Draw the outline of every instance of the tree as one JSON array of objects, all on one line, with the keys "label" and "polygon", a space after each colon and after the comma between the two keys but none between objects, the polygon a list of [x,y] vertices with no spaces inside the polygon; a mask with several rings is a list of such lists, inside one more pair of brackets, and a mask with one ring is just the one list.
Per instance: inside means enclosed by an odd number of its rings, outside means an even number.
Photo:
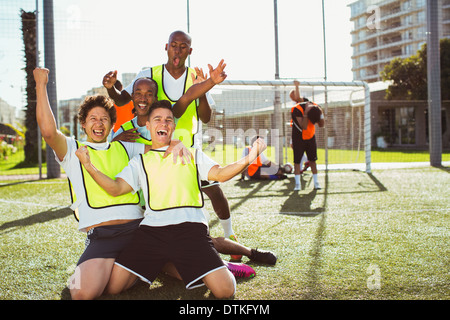
[{"label": "tree", "polygon": [[[427,47],[425,43],[417,54],[405,59],[397,58],[393,59],[383,70],[380,74],[384,82],[389,80],[393,82],[386,90],[386,99],[390,100],[394,99],[403,100],[428,100],[427,73]],[[450,100],[450,72],[450,39],[446,38],[440,40],[441,96],[441,101]],[[447,106],[447,111],[443,117],[442,129],[443,133],[443,146],[446,147],[450,146],[450,111]]]},{"label": "tree", "polygon": [[25,153],[25,164],[38,164],[38,146],[37,131],[36,108],[36,99],[35,84],[33,76],[33,71],[36,66],[36,17],[35,12],[26,12],[21,9],[22,30],[24,45],[25,61],[26,83],[27,81],[26,92],[27,100],[25,123],[26,130],[24,151]]},{"label": "tree", "polygon": [[[393,81],[386,91],[386,99],[427,100],[428,93],[427,84],[427,64],[426,43],[416,54],[407,58],[394,58],[380,73],[383,81]],[[445,38],[440,40],[441,88],[450,88],[450,39]],[[441,100],[450,100],[450,90],[441,90]]]}]

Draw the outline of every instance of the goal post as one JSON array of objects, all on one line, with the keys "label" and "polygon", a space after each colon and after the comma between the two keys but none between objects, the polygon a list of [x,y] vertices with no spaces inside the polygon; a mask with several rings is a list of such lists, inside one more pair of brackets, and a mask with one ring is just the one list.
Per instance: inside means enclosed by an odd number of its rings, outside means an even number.
[{"label": "goal post", "polygon": [[[215,103],[213,110],[213,115],[209,123],[203,125],[203,144],[205,152],[212,152],[218,162],[227,163],[240,158],[243,148],[250,143],[250,139],[256,135],[264,137],[268,143],[267,157],[276,163],[281,164],[294,161],[291,145],[291,109],[295,104],[290,98],[288,93],[295,88],[293,80],[271,80],[267,81],[231,80],[226,80],[210,91]],[[300,95],[320,105],[324,111],[325,124],[323,128],[316,128],[316,137],[318,148],[318,166],[324,166],[325,170],[334,169],[361,169],[371,173],[371,129],[370,90],[368,84],[363,81],[340,82],[326,81],[300,81]]]}]

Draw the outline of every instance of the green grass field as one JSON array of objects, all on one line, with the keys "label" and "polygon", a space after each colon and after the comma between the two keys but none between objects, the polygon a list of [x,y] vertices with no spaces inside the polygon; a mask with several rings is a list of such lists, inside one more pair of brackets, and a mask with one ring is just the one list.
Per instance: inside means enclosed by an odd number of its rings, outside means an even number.
[{"label": "green grass field", "polygon": [[[371,151],[371,158],[373,163],[406,162],[429,162],[429,151],[425,150],[421,151],[415,150],[410,150],[380,149]],[[20,164],[24,158],[23,150],[15,154],[5,161],[0,161],[0,177],[5,176],[12,177],[9,179],[4,178],[3,181],[13,180],[18,181],[22,180],[21,175],[39,174],[38,164],[32,167],[20,167]],[[330,149],[328,152],[328,160],[329,164],[338,164],[365,163],[365,151]],[[213,151],[205,146],[205,152],[216,161],[221,164],[225,164],[240,159],[242,155],[243,148],[237,148],[233,145],[226,145],[225,148],[219,147]],[[291,148],[286,148],[283,153],[283,163],[288,162],[293,163],[293,152]],[[276,159],[276,151],[274,147],[269,146],[266,152],[267,157],[273,161]],[[318,159],[317,163],[321,165],[325,164],[325,149],[318,149]],[[442,161],[450,161],[450,151],[445,149],[442,155]],[[46,163],[42,164],[42,173],[45,177],[47,170]]]},{"label": "green grass field", "polygon": [[[302,182],[304,189],[298,192],[292,191],[294,184],[292,175],[287,180],[258,182],[232,180],[221,185],[230,203],[234,228],[241,242],[247,246],[270,250],[277,254],[278,260],[275,266],[252,263],[245,256],[242,262],[247,262],[256,270],[257,276],[248,280],[238,280],[235,300],[444,300],[450,299],[450,250],[448,245],[450,238],[450,172],[448,168],[426,168],[375,170],[370,174],[359,171],[334,171],[318,173],[323,190],[313,191],[310,171]],[[66,179],[54,179],[6,185],[0,186],[0,299],[27,300],[50,299],[71,299],[66,284],[83,249],[85,235],[76,230],[77,224],[68,206],[70,200]],[[162,275],[151,287],[141,282],[125,293],[115,296],[105,296],[100,299],[126,299],[209,300],[214,298],[205,287],[187,291],[181,282]],[[206,206],[211,216],[210,226],[212,236],[222,236],[222,230],[208,200]]]}]

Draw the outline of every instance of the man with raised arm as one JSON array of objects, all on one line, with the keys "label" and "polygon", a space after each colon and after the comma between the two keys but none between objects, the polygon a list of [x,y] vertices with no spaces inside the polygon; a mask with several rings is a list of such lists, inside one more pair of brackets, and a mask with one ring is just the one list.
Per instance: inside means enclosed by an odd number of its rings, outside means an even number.
[{"label": "man with raised arm", "polygon": [[90,152],[86,147],[81,147],[77,152],[77,157],[94,180],[109,194],[117,196],[142,190],[146,201],[145,215],[133,241],[117,259],[111,278],[110,289],[112,293],[118,293],[130,287],[138,276],[141,280],[152,283],[165,264],[172,261],[188,289],[205,284],[217,298],[228,298],[235,294],[235,280],[215,250],[209,235],[208,224],[202,210],[204,203],[199,181],[205,179],[223,182],[227,181],[241,172],[267,147],[262,139],[256,140],[249,155],[234,163],[221,167],[198,149],[190,149],[194,156],[193,161],[185,165],[165,160],[161,157],[171,142],[171,136],[175,129],[174,118],[170,102],[162,100],[155,103],[151,108],[147,125],[152,137],[152,148],[148,153],[134,157],[126,168],[114,178],[109,177],[91,163]]},{"label": "man with raised arm", "polygon": [[[79,230],[87,233],[86,248],[79,260],[75,272],[70,281],[70,291],[73,299],[93,299],[101,295],[107,288],[116,256],[131,239],[134,233],[143,217],[143,211],[140,202],[139,194],[127,193],[119,197],[112,197],[99,187],[80,164],[74,152],[81,146],[90,149],[92,163],[100,168],[109,176],[113,177],[123,169],[134,156],[147,152],[151,147],[136,143],[129,143],[116,141],[109,143],[107,139],[116,119],[116,114],[113,101],[105,96],[92,96],[86,97],[79,110],[79,121],[87,136],[87,140],[83,142],[64,136],[57,128],[55,119],[48,100],[47,87],[49,70],[44,68],[37,68],[33,71],[36,84],[37,102],[36,115],[42,136],[46,142],[53,150],[57,159],[67,174],[71,187],[71,194],[73,202],[72,207],[79,219]],[[224,75],[223,70],[225,66],[222,61],[215,70],[210,69],[211,76],[208,80],[191,87],[176,104],[190,103],[215,85],[214,80],[222,81]],[[173,141],[164,156],[173,151],[174,159],[179,155],[183,162],[190,162],[189,151],[178,141]]]},{"label": "man with raised arm", "polygon": [[[194,69],[186,66],[186,60],[192,53],[192,39],[190,35],[182,31],[178,30],[171,33],[165,47],[167,54],[167,63],[144,69],[139,72],[135,78],[124,90],[119,91],[113,86],[117,80],[117,71],[108,72],[103,79],[103,83],[110,97],[115,101],[118,106],[124,105],[130,101],[135,81],[143,77],[150,77],[158,83],[158,100],[169,100],[174,104],[195,82],[195,76],[203,77],[203,71],[198,68]],[[211,105],[215,103],[208,91],[196,101],[192,101],[190,105],[184,108],[173,108],[174,114],[177,121],[174,138],[179,139],[187,146],[202,149],[202,123],[209,123],[212,112]],[[229,203],[218,182],[212,181],[202,181],[202,190],[208,197],[223,229],[225,237],[237,242],[237,238],[233,228]],[[231,255],[232,259],[241,260],[242,255]],[[129,129],[132,135],[133,129]]]}]

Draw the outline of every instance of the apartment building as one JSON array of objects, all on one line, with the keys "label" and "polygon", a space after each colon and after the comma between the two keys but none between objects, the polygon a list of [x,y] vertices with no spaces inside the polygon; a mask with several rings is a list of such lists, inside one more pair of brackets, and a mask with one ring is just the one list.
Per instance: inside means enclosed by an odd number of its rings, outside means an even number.
[{"label": "apartment building", "polygon": [[[354,80],[363,80],[369,82],[373,82],[381,80],[379,73],[395,57],[405,58],[415,54],[427,40],[426,0],[360,0],[349,4],[351,11],[351,20],[354,25],[352,32],[353,62],[352,67]],[[437,0],[441,9],[439,18],[441,37],[450,37],[450,0]]]},{"label": "apartment building", "polygon": [[[353,79],[369,82],[381,81],[380,73],[393,58],[406,58],[417,53],[417,52],[427,40],[427,0],[358,0],[349,4],[351,12],[351,20],[354,26],[351,32],[353,49],[352,62]],[[375,135],[384,137],[389,146],[398,147],[414,147],[427,148],[428,141],[427,101],[385,101],[384,96],[384,91],[371,92],[372,131]],[[450,37],[450,0],[438,0],[439,12],[440,38]],[[449,135],[450,106],[448,101],[443,101],[442,106],[443,143],[445,147],[450,146]]]}]

